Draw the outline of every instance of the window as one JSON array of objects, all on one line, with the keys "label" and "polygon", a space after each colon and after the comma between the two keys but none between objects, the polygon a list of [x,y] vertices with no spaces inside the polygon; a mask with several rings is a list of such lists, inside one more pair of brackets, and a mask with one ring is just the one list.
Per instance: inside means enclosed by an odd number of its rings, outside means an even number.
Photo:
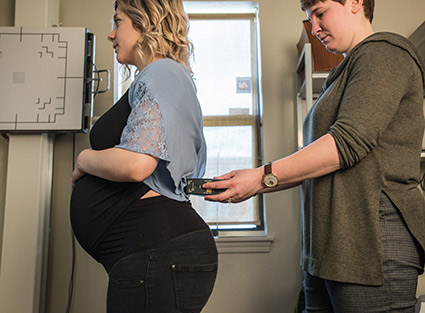
[{"label": "window", "polygon": [[[184,5],[190,21],[189,37],[194,45],[194,57],[191,62],[195,82],[204,117],[204,132],[207,143],[207,168],[204,177],[209,178],[237,169],[257,167],[261,162],[262,153],[261,138],[261,109],[258,25],[258,4],[253,2],[232,2],[186,1]],[[239,204],[224,204],[204,201],[203,197],[191,196],[192,203],[202,217],[209,223],[211,228],[217,230],[219,235],[234,234],[246,235],[246,231],[250,231],[250,235],[265,233],[262,196],[257,196]],[[128,86],[118,83],[119,91],[118,98]]]}]

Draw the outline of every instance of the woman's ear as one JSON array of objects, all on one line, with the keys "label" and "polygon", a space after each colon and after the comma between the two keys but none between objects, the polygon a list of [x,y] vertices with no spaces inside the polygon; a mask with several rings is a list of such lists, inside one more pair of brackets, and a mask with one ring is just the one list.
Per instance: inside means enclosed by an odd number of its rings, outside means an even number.
[{"label": "woman's ear", "polygon": [[363,0],[349,0],[347,1],[351,1],[351,10],[353,14],[356,14],[363,9]]}]

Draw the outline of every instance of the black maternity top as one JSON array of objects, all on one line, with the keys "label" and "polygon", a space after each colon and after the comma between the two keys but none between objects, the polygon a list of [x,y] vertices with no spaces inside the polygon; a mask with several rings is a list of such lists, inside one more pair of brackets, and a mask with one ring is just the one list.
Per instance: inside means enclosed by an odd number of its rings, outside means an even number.
[{"label": "black maternity top", "polygon": [[[110,226],[131,204],[134,200],[138,199],[143,195],[150,190],[143,182],[137,183],[121,183],[109,181],[92,175],[86,174],[76,182],[75,186],[72,193],[70,211],[71,222],[74,234],[83,248],[90,254],[95,257],[94,249]],[[131,109],[128,103],[128,94],[126,93],[118,102],[95,123],[90,133],[90,142],[92,149],[97,150],[111,148],[120,143],[121,133],[126,124]]]}]

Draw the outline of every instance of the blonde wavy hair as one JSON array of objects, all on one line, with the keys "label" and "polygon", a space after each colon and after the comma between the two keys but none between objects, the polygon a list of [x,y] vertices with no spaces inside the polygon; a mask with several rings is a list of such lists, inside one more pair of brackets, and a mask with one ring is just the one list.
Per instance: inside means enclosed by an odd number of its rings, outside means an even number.
[{"label": "blonde wavy hair", "polygon": [[[156,56],[170,58],[182,64],[192,73],[189,59],[193,52],[193,45],[187,36],[189,27],[188,20],[183,7],[182,0],[116,0],[114,4],[114,10],[119,9],[130,18],[135,29],[141,32],[142,36],[136,46],[137,51],[140,57],[147,60],[150,63]],[[142,51],[148,49],[148,56]]]}]

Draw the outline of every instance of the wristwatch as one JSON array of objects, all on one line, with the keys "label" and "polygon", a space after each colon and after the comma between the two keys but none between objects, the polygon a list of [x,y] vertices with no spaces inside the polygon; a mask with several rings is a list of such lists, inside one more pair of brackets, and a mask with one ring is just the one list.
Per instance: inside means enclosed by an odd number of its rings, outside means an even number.
[{"label": "wristwatch", "polygon": [[272,162],[268,163],[264,166],[264,173],[265,175],[263,179],[263,182],[266,187],[272,188],[277,186],[278,184],[278,180],[277,176],[272,173]]}]

